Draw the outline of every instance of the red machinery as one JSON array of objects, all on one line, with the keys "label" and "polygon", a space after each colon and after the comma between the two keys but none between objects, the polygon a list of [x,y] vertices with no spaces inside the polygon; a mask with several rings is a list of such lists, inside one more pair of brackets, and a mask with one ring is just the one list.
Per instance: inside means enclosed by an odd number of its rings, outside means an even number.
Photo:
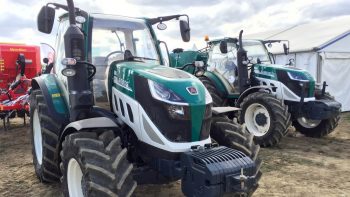
[{"label": "red machinery", "polygon": [[9,119],[13,118],[17,115],[19,117],[23,117],[25,122],[25,115],[28,114],[28,110],[29,106],[28,101],[28,90],[30,89],[31,79],[39,74],[41,70],[40,55],[40,48],[37,46],[33,46],[14,44],[0,44],[0,115],[0,119],[3,119],[4,127],[6,130],[6,119],[9,124]]},{"label": "red machinery", "polygon": [[8,89],[9,85],[14,81],[18,75],[20,71],[20,67],[16,64],[19,53],[25,55],[25,64],[26,62],[25,70],[25,74],[28,79],[35,77],[41,70],[40,54],[40,50],[39,46],[34,46],[19,44],[14,44],[0,43],[0,89]]}]

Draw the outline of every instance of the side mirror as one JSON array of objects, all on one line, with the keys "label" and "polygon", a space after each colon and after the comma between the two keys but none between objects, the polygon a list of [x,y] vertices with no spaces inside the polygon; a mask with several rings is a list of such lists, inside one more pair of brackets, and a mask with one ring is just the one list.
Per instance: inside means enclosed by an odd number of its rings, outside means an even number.
[{"label": "side mirror", "polygon": [[284,42],[283,47],[285,56],[286,55],[290,54],[289,53],[289,47],[287,47],[287,46]]},{"label": "side mirror", "polygon": [[180,30],[182,39],[184,42],[189,42],[190,40],[190,30],[189,23],[187,21],[181,20],[179,22],[180,26]]},{"label": "side mirror", "polygon": [[43,63],[48,64],[49,63],[49,59],[47,58],[43,58]]},{"label": "side mirror", "polygon": [[40,11],[37,18],[37,25],[38,29],[40,32],[50,34],[52,30],[54,22],[55,16],[55,9],[51,7],[47,6],[43,6]]},{"label": "side mirror", "polygon": [[219,44],[220,50],[220,52],[224,54],[226,54],[228,52],[227,41],[222,40],[221,42],[220,40],[220,46]]}]

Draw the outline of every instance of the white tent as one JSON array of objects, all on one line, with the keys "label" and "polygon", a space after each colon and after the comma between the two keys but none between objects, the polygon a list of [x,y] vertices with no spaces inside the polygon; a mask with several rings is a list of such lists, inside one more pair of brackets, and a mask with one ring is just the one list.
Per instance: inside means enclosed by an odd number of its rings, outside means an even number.
[{"label": "white tent", "polygon": [[283,54],[283,48],[281,45],[275,44],[268,50],[275,55],[277,65],[278,64],[285,64],[289,62],[289,59],[294,59],[294,66],[305,69],[313,75],[318,83],[326,81],[328,85],[327,89],[331,94],[335,96],[336,100],[342,103],[342,111],[350,111],[350,82],[349,78],[350,74],[350,16],[345,16],[320,22],[299,25],[288,28],[253,34],[244,36],[246,38],[252,39],[273,40],[289,40],[290,44],[290,52],[287,56]]}]

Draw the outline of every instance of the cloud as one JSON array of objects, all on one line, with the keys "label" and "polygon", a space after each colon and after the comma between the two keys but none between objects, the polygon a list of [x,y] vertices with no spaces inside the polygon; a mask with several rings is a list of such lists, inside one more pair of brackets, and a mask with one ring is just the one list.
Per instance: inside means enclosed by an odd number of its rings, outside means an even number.
[{"label": "cloud", "polygon": [[219,2],[223,1],[221,0],[177,0],[129,0],[130,3],[136,5],[148,6],[153,7],[165,7],[163,8],[172,7],[185,7],[202,6],[206,6],[216,4]]},{"label": "cloud", "polygon": [[37,2],[37,0],[16,0],[16,3],[20,5],[30,6],[36,4]]},{"label": "cloud", "polygon": [[[89,12],[96,12],[139,17],[153,17],[177,14],[187,14],[190,16],[191,30],[191,43],[182,43],[179,30],[179,26],[176,21],[172,24],[167,22],[168,28],[166,31],[156,31],[158,38],[168,43],[170,49],[177,47],[191,48],[195,42],[198,48],[205,46],[203,36],[208,34],[211,38],[229,36],[237,36],[240,29],[245,29],[245,35],[277,28],[285,28],[297,24],[322,20],[350,13],[350,4],[349,0],[336,0],[330,1],[308,0],[295,0],[291,1],[269,0],[247,0],[243,1],[235,0],[159,0],[120,0],[116,1],[104,0],[74,0],[76,6]],[[29,42],[43,42],[54,43],[54,33],[49,36],[44,34],[39,33],[36,29],[36,16],[42,5],[46,4],[49,0],[42,1],[28,0],[0,0],[0,38],[3,39],[23,40]],[[65,3],[65,0],[52,0],[51,2]],[[62,11],[55,14],[58,16]],[[53,32],[57,32],[54,28]]]},{"label": "cloud", "polygon": [[305,8],[302,12],[303,15],[313,19],[328,19],[326,18],[341,16],[350,14],[350,1],[348,0],[341,0],[343,1],[335,2],[331,2],[326,4],[322,4],[316,3],[309,7]]}]

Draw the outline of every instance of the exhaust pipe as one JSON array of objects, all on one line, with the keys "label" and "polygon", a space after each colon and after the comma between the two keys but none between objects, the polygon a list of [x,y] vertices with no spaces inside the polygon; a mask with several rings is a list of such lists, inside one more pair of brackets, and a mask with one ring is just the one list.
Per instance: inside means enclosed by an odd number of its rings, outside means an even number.
[{"label": "exhaust pipe", "polygon": [[249,87],[248,70],[247,63],[248,65],[247,51],[245,51],[243,47],[242,38],[243,30],[241,30],[239,34],[239,47],[237,53],[238,72],[238,78],[239,88],[239,92],[242,93]]}]

